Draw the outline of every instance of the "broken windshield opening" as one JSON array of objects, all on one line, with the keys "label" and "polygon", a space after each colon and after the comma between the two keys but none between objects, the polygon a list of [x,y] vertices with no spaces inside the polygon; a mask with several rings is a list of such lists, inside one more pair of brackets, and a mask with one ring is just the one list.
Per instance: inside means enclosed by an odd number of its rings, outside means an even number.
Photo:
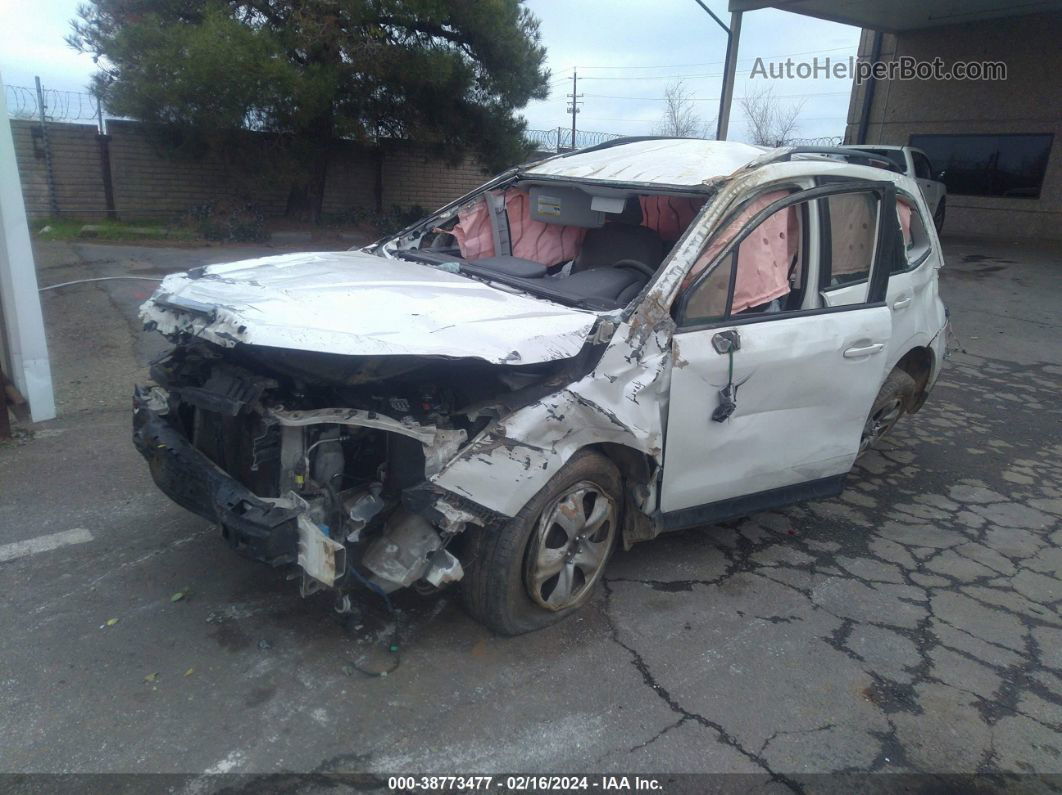
[{"label": "broken windshield opening", "polygon": [[486,190],[450,213],[427,220],[419,230],[388,251],[394,256],[514,287],[532,295],[571,306],[607,311],[624,307],[645,288],[708,199],[704,194],[653,193],[621,188],[515,180],[508,185]]}]

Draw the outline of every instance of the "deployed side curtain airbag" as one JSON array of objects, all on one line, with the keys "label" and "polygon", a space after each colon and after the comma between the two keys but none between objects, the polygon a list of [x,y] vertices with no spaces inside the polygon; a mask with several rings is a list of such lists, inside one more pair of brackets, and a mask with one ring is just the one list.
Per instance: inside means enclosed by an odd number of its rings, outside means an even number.
[{"label": "deployed side curtain airbag", "polygon": [[495,255],[494,245],[489,210],[484,200],[480,198],[460,208],[458,212],[458,222],[451,231],[459,245],[462,258],[469,260],[476,260]]},{"label": "deployed side curtain airbag", "polygon": [[876,195],[868,192],[832,195],[828,198],[832,249],[830,273],[833,277],[865,277],[869,272],[878,235],[877,226],[878,199]]},{"label": "deployed side curtain airbag", "polygon": [[[528,192],[511,188],[504,191],[504,205],[507,216],[512,256],[551,266],[574,259],[581,246],[587,229],[542,223],[531,218]],[[496,255],[491,214],[485,200],[481,198],[458,210],[458,223],[452,231],[459,245],[462,257],[469,260],[475,260]],[[503,195],[494,193],[500,199]]]},{"label": "deployed side curtain airbag", "polygon": [[900,223],[905,247],[909,247],[912,243],[911,224],[912,207],[905,201],[902,198],[897,201],[897,211]]},{"label": "deployed side curtain airbag", "polygon": [[642,225],[656,231],[664,241],[675,241],[680,238],[705,203],[705,198],[674,197],[658,195],[639,196],[642,212]]},{"label": "deployed side curtain airbag", "polygon": [[[738,267],[731,315],[765,303],[790,293],[789,270],[800,251],[800,224],[795,206],[789,206],[774,213],[766,219],[742,241],[738,248]],[[757,197],[723,229],[717,233],[704,251],[698,258],[683,282],[683,288],[688,287],[695,279],[730,243],[754,216],[772,203],[786,197],[787,191],[773,191]]]}]

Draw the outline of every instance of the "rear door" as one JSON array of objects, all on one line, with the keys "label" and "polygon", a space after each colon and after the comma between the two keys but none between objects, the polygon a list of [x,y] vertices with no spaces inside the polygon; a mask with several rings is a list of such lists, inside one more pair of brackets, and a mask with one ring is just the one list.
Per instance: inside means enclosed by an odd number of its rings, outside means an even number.
[{"label": "rear door", "polygon": [[[797,191],[774,202],[750,218],[719,253],[717,241],[705,245],[709,262],[681,293],[674,308],[677,324],[661,493],[665,527],[691,525],[729,512],[725,505],[750,510],[835,490],[853,463],[866,417],[885,375],[885,351],[891,336],[891,313],[885,302],[889,265],[896,253],[899,231],[895,218],[895,190],[891,183],[861,181]],[[785,285],[770,277],[770,270],[784,260],[789,273]],[[787,234],[800,240],[782,255],[776,243]],[[775,255],[764,255],[774,245]]]}]

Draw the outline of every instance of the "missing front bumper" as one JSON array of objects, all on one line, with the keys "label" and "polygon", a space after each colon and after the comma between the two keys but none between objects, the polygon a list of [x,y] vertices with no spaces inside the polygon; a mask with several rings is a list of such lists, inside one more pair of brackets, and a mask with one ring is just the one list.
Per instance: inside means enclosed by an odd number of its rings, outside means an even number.
[{"label": "missing front bumper", "polygon": [[[133,436],[135,445],[147,461],[155,484],[177,504],[220,525],[223,536],[241,555],[277,566],[296,563],[305,575],[301,591],[308,595],[322,586],[344,588],[349,566],[347,545],[342,542],[349,528],[341,521],[332,529],[311,517],[319,514],[308,501],[292,490],[286,497],[259,497],[195,447],[172,419],[165,392],[138,387],[134,394]],[[378,590],[389,592],[422,580],[435,587],[460,579],[464,572],[458,559],[444,548],[448,539],[464,530],[465,521],[480,521],[435,497],[431,520],[402,507],[389,513],[378,535],[363,548],[359,563]],[[296,426],[321,419],[310,412],[279,416],[281,422]],[[354,410],[330,410],[325,420],[352,422],[356,418]],[[385,418],[369,418],[373,423],[394,422]],[[455,439],[465,432],[444,431]],[[443,536],[433,522],[441,524]],[[403,428],[409,435],[415,430]]]},{"label": "missing front bumper", "polygon": [[151,392],[137,386],[133,399],[133,439],[135,446],[148,463],[153,480],[162,492],[179,505],[221,526],[223,537],[241,555],[277,566],[297,561],[299,534],[297,520],[299,511],[263,500],[222,470],[192,445],[164,414],[149,406]]}]

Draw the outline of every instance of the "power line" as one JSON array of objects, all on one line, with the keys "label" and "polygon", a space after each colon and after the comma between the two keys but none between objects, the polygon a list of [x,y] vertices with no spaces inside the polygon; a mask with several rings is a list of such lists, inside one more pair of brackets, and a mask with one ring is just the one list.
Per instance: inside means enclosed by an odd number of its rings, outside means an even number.
[{"label": "power line", "polygon": [[723,73],[704,73],[702,74],[680,74],[658,75],[636,76],[601,77],[593,76],[584,76],[583,80],[610,81],[616,81],[635,80],[639,81],[650,80],[675,80],[698,79],[721,77]]},{"label": "power line", "polygon": [[[597,121],[626,122],[642,124],[651,124],[660,120],[656,117],[647,119],[632,117],[584,117],[583,121]],[[846,113],[840,113],[836,115],[814,117],[799,115],[799,121],[814,121],[835,120],[839,119],[843,120],[847,118]],[[555,135],[555,130],[550,132]]]},{"label": "power line", "polygon": [[[851,91],[845,90],[846,91],[828,92],[814,92],[791,94],[786,94],[772,95],[776,98],[796,98],[841,95],[849,95]],[[666,101],[666,97],[637,97],[617,95],[603,95],[588,93],[584,96],[595,98],[602,98],[637,101]],[[698,98],[689,96],[688,101],[701,101],[716,102],[720,97]],[[738,97],[735,99],[740,99],[744,97]]]},{"label": "power line", "polygon": [[[724,64],[724,61],[711,62],[663,65],[617,66],[609,65],[603,65],[593,66],[579,65],[578,68],[589,69],[623,70],[644,69],[689,68]],[[826,53],[857,49],[857,45],[848,45],[850,46],[779,54],[765,56],[757,56],[739,59],[739,63],[754,61],[759,57],[764,60],[802,55]],[[566,71],[574,67],[569,66],[561,71]],[[592,79],[586,77],[583,79]]]}]

